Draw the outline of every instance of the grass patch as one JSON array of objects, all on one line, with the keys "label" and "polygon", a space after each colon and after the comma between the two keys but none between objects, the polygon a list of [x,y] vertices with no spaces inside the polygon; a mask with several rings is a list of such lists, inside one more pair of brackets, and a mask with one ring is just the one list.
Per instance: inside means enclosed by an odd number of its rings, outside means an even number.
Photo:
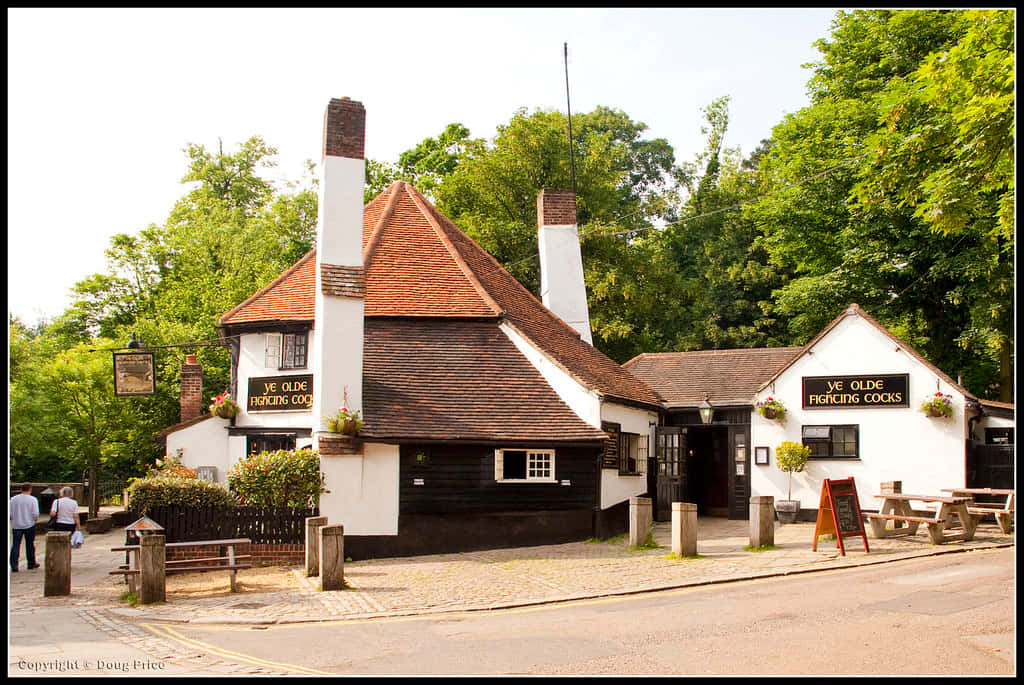
[{"label": "grass patch", "polygon": [[663,558],[667,560],[680,561],[685,561],[702,559],[706,558],[702,555],[698,554],[691,556],[680,556],[673,552]]},{"label": "grass patch", "polygon": [[629,551],[633,552],[657,549],[661,546],[655,541],[652,533],[650,533],[645,542],[639,545],[631,546],[629,547]]},{"label": "grass patch", "polygon": [[621,543],[627,535],[624,533],[613,537],[604,539],[598,538],[590,538],[584,541],[587,544],[592,544],[603,543],[610,544]]},{"label": "grass patch", "polygon": [[126,591],[120,595],[119,599],[122,601],[127,601],[132,608],[138,604],[138,597],[136,592]]},{"label": "grass patch", "polygon": [[744,551],[755,552],[762,552],[776,550],[780,549],[779,547],[773,544],[767,544],[765,545],[757,546],[747,545],[743,547]]}]

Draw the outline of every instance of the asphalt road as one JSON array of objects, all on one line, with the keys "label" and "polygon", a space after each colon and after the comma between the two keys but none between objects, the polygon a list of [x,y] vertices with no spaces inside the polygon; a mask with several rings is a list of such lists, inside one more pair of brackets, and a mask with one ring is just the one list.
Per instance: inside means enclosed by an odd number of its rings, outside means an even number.
[{"label": "asphalt road", "polygon": [[1012,548],[923,558],[860,568],[520,609],[401,618],[267,626],[222,626],[143,623],[140,627],[172,645],[241,665],[304,674],[373,675],[475,675],[520,674],[541,675],[1015,675],[1015,556]]}]

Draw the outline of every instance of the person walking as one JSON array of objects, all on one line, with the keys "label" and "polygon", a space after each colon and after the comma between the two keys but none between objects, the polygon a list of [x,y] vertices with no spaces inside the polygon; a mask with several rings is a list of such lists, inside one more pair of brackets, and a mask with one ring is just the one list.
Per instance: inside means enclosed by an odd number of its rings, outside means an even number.
[{"label": "person walking", "polygon": [[63,486],[60,491],[61,497],[53,502],[50,513],[57,520],[52,530],[59,531],[73,532],[80,529],[79,517],[78,515],[79,505],[77,501],[72,498],[74,492],[72,488],[68,486]]},{"label": "person walking", "polygon": [[21,541],[25,541],[26,560],[28,570],[37,568],[34,539],[36,522],[39,516],[39,502],[31,493],[32,487],[30,483],[26,483],[21,486],[20,493],[11,498],[9,504],[11,525],[13,534],[13,542],[10,554],[10,564],[11,572],[18,572]]}]

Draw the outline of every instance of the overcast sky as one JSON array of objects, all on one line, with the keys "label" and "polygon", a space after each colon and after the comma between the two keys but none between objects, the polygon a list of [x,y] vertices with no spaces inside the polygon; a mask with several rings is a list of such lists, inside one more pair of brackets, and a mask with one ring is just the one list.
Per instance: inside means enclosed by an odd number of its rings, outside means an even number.
[{"label": "overcast sky", "polygon": [[305,159],[319,161],[324,108],[331,97],[347,96],[364,103],[367,113],[366,156],[386,162],[458,120],[476,137],[489,137],[521,107],[566,110],[563,43],[568,43],[571,105],[578,114],[604,104],[648,125],[647,138],[666,137],[679,161],[690,161],[703,148],[701,109],[719,96],[731,95],[730,126],[725,142],[749,154],[783,116],[806,106],[807,63],[820,59],[813,42],[828,35],[835,9],[397,9],[139,9],[8,9],[8,310],[28,324],[60,314],[69,303],[69,288],[89,274],[104,271],[109,237],[164,222],[173,203],[184,194],[185,144],[195,142],[214,150],[222,138],[226,152],[254,134],[279,150],[277,177],[299,179]]}]

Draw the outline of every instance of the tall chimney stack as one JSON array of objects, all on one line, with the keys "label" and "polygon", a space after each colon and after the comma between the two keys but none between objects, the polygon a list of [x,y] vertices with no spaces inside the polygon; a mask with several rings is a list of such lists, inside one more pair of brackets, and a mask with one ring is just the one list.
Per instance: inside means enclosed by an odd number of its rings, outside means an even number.
[{"label": "tall chimney stack", "polygon": [[581,252],[577,227],[576,200],[573,191],[544,189],[539,193],[537,201],[538,232],[541,284],[541,296],[543,304],[577,331],[585,342],[592,344],[592,339]]},{"label": "tall chimney stack", "polygon": [[319,431],[326,430],[324,416],[334,416],[343,404],[351,411],[362,411],[362,387],[365,280],[362,245],[365,167],[364,153],[365,131],[365,110],[360,102],[343,98],[331,100],[325,112],[321,185],[319,192],[315,309],[316,313],[312,346],[314,383],[312,412]]},{"label": "tall chimney stack", "polygon": [[196,354],[188,354],[181,368],[180,385],[180,421],[184,422],[199,417],[202,413],[203,405],[202,390],[202,366],[198,364]]}]

